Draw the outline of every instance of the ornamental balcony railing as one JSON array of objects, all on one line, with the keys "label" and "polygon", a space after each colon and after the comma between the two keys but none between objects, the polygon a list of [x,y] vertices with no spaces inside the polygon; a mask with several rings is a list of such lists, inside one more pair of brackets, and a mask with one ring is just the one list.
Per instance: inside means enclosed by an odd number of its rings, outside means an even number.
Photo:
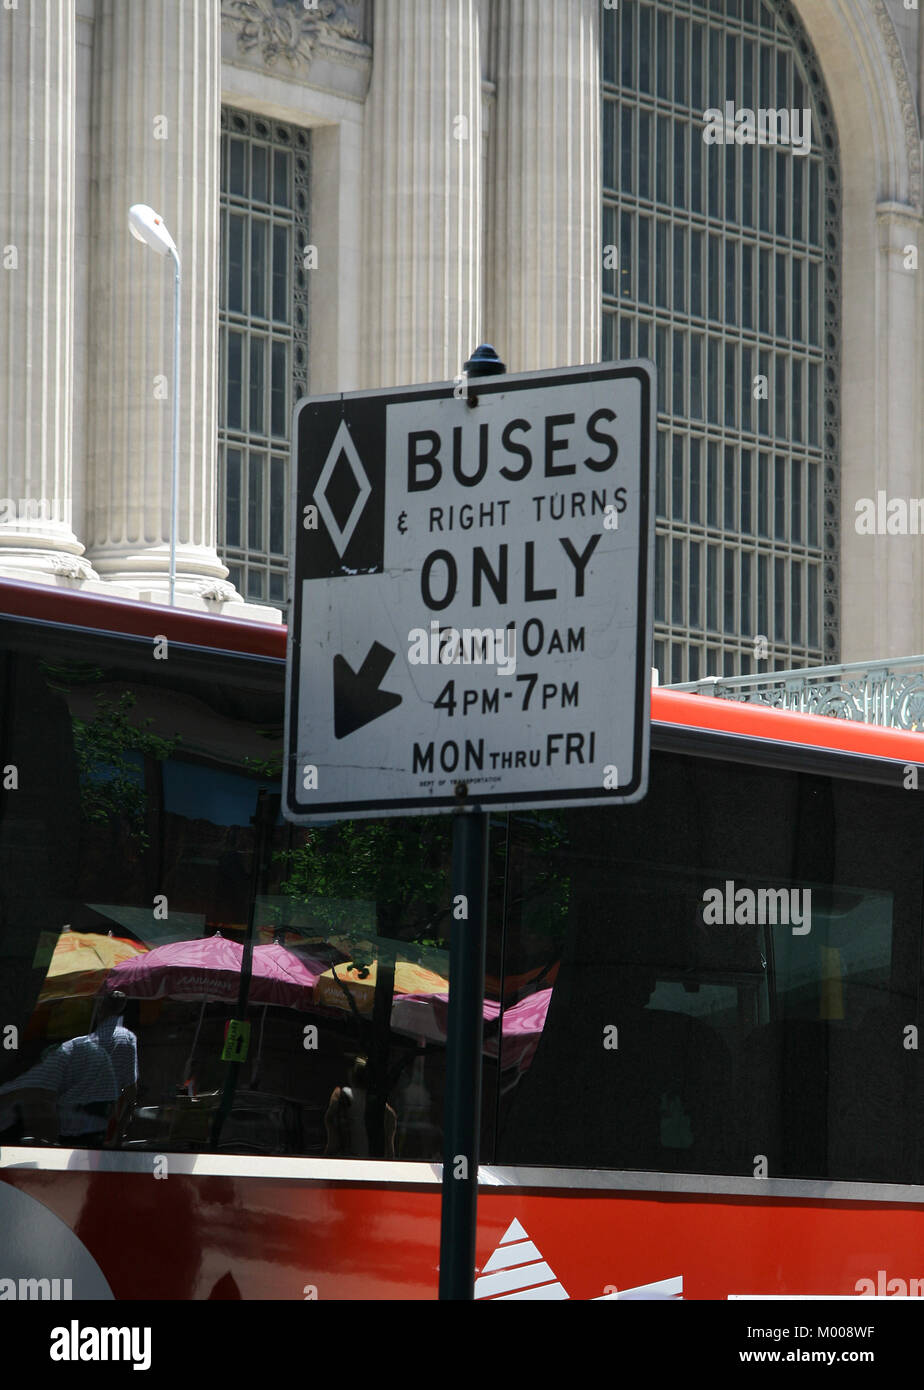
[{"label": "ornamental balcony railing", "polygon": [[808,713],[852,720],[869,724],[918,731],[924,730],[924,655],[878,662],[862,662],[797,669],[739,677],[709,677],[693,682],[672,684],[666,688]]}]

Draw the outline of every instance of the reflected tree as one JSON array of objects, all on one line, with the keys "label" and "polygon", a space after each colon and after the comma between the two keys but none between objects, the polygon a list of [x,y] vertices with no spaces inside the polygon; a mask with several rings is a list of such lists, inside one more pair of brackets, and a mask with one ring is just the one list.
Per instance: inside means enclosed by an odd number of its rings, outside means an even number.
[{"label": "reflected tree", "polygon": [[132,691],[123,691],[116,701],[98,694],[93,720],[72,718],[74,746],[79,775],[82,819],[96,824],[122,820],[129,834],[137,836],[141,845],[147,849],[149,839],[146,823],[147,800],[145,787],[144,762],[147,757],[161,762],[170,757],[180,739],[163,739],[149,731],[150,719],[137,723],[132,722],[131,713],[137,699]]}]

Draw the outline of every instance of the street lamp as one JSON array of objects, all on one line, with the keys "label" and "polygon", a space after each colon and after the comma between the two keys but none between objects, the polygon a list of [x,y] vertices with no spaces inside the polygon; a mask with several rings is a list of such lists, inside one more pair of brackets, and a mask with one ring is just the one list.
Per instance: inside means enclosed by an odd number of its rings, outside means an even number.
[{"label": "street lamp", "polygon": [[172,255],[175,267],[174,294],[174,345],[172,458],[169,587],[169,602],[172,607],[175,602],[177,510],[178,502],[180,333],[180,301],[181,265],[177,248],[162,218],[149,205],[135,204],[129,210],[129,229],[135,238],[161,255]]}]

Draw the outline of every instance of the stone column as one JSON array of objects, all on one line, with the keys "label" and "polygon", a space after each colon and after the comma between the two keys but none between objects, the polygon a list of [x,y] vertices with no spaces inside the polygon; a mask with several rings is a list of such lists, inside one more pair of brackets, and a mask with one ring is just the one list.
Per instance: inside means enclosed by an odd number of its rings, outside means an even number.
[{"label": "stone column", "polygon": [[485,337],[494,344],[512,372],[599,361],[601,328],[601,254],[602,178],[600,145],[599,0],[576,0],[545,4],[532,0],[496,0],[496,97],[488,242],[489,281],[486,297]]},{"label": "stone column", "polygon": [[[842,523],[840,577],[844,624],[841,659],[845,662],[912,655],[924,647],[924,566],[921,536],[900,531],[901,517],[896,523],[896,533],[865,534],[856,506],[865,497],[887,521],[887,499],[902,499],[908,508],[908,526],[912,525],[911,500],[924,496],[924,454],[921,431],[922,318],[919,259],[924,255],[924,222],[914,208],[896,203],[880,203],[876,208],[878,251],[867,271],[874,279],[878,320],[867,336],[864,369],[874,382],[876,430],[872,450],[855,461],[848,459],[842,474],[841,501]],[[845,381],[845,420],[842,435],[848,438],[851,384]]]},{"label": "stone column", "polygon": [[36,578],[55,575],[78,579],[94,577],[72,528],[72,421],[74,364],[73,341],[75,122],[75,0],[21,0],[16,9],[0,7],[0,283],[0,577]]},{"label": "stone column", "polygon": [[127,212],[133,203],[147,203],[160,214],[175,241],[182,261],[179,490],[177,549],[177,595],[224,600],[238,599],[216,551],[216,512],[220,149],[220,0],[98,0],[94,46],[92,123],[97,162],[91,222],[92,235],[90,361],[93,382],[89,427],[88,547],[101,577],[132,587],[141,597],[162,598],[168,588],[172,442],[173,264],[130,237]]},{"label": "stone column", "polygon": [[454,378],[480,338],[481,260],[481,67],[477,0],[376,0],[374,60],[364,124],[364,306],[362,386],[377,387]]}]

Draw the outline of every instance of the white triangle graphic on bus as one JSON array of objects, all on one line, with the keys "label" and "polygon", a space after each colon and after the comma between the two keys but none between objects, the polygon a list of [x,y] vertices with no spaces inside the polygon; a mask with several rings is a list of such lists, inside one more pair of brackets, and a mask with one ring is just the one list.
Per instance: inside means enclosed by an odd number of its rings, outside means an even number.
[{"label": "white triangle graphic on bus", "polygon": [[[474,1300],[500,1301],[506,1299],[561,1301],[571,1298],[518,1220],[513,1219],[474,1284]],[[682,1299],[682,1275],[642,1286],[601,1295],[591,1301],[601,1301],[621,1298],[648,1299]]]},{"label": "white triangle graphic on bus", "polygon": [[527,1238],[526,1233],[519,1221],[514,1219],[503,1236],[501,1237],[500,1244],[503,1245],[513,1241],[523,1240]]}]

